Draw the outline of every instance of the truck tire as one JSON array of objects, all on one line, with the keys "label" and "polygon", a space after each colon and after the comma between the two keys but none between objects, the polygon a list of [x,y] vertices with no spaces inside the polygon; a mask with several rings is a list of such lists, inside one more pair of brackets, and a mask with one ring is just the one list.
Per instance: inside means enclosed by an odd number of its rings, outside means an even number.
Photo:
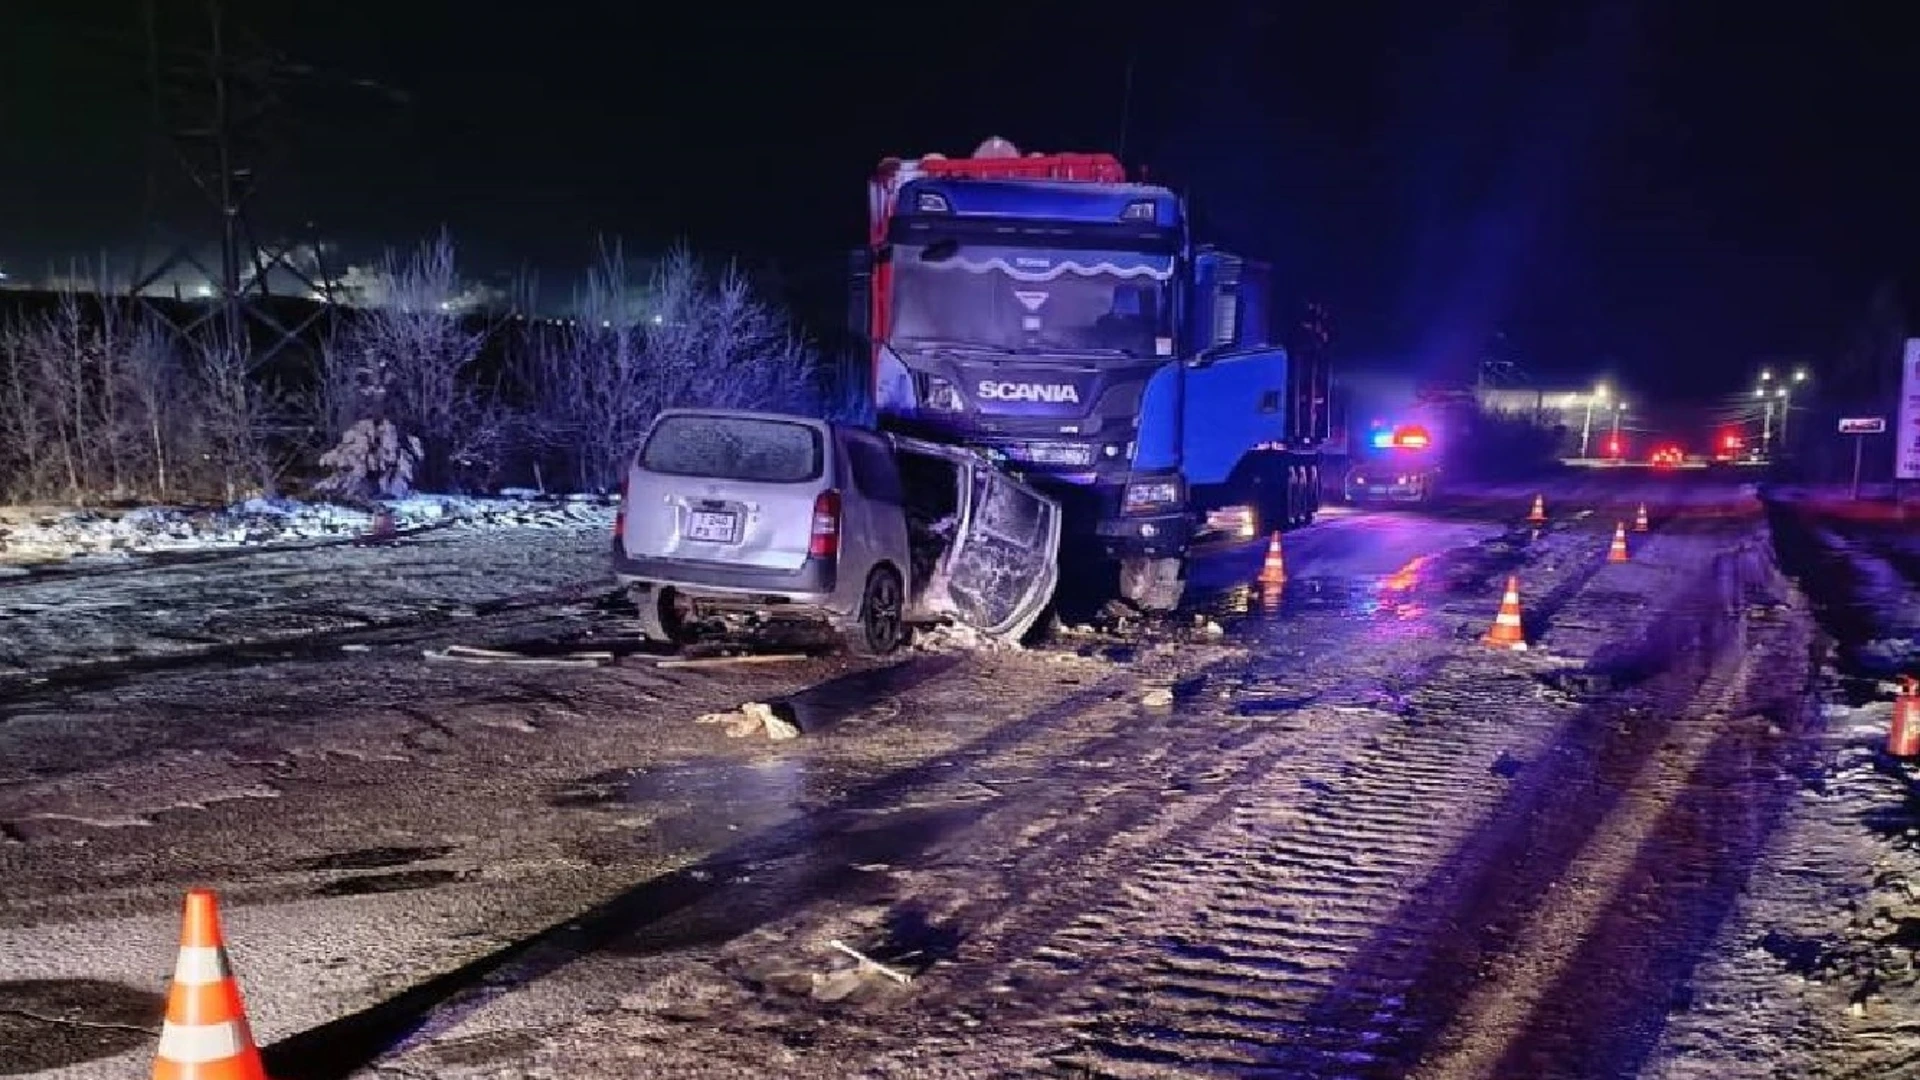
[{"label": "truck tire", "polygon": [[1121,560],[1119,577],[1120,595],[1126,600],[1147,611],[1163,613],[1177,611],[1183,597],[1185,585],[1183,560],[1171,558],[1129,558]]},{"label": "truck tire", "polygon": [[642,638],[647,642],[678,647],[691,643],[694,635],[674,589],[661,587],[643,590],[635,589],[630,594],[638,613],[637,624]]}]

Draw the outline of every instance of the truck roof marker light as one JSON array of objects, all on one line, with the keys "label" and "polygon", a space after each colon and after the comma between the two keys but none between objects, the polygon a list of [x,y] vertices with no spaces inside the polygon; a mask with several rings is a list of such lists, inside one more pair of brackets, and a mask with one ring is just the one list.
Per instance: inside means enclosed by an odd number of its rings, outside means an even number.
[{"label": "truck roof marker light", "polygon": [[948,213],[952,210],[946,197],[940,194],[931,192],[923,192],[918,195],[917,204],[917,211],[924,213]]}]

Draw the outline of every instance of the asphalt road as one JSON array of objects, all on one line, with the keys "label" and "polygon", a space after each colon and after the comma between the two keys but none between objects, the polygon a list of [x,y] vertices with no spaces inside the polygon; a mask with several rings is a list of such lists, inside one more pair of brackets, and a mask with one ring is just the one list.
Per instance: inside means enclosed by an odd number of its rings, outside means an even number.
[{"label": "asphalt road", "polygon": [[[167,626],[215,627],[184,648],[153,646],[151,613],[88,628],[115,646],[20,649],[0,703],[0,1075],[135,1077],[148,1069],[184,888],[217,887],[254,1027],[277,1077],[410,1076],[1636,1076],[1716,1059],[1682,1036],[1711,969],[1749,993],[1774,986],[1771,953],[1743,965],[1746,904],[1773,896],[1771,869],[1804,858],[1796,781],[1823,752],[1811,696],[1818,628],[1809,605],[1777,567],[1758,504],[1729,484],[1581,478],[1552,489],[1547,528],[1524,527],[1528,489],[1480,488],[1429,511],[1338,512],[1285,539],[1286,586],[1260,588],[1258,546],[1207,561],[1181,617],[1136,626],[1071,627],[1022,652],[936,649],[869,666],[824,654],[762,665],[664,669],[634,643],[598,562],[605,538],[530,533],[328,553],[319,568],[284,555],[128,573],[99,596],[169,597]],[[1750,1076],[1856,1061],[1856,1049],[1810,1004],[1781,1021],[1799,1025]],[[432,662],[422,652],[454,644],[616,651],[617,665],[577,669]],[[1519,576],[1533,652],[1497,653],[1480,645],[1508,574]],[[805,733],[780,743],[692,721],[752,701],[776,703]],[[1626,566],[1603,561],[1613,523],[1646,500],[1656,521]],[[48,599],[0,590],[20,619],[67,619]],[[836,941],[910,978],[904,985],[849,958]],[[57,646],[71,637],[44,621],[33,631]]]}]

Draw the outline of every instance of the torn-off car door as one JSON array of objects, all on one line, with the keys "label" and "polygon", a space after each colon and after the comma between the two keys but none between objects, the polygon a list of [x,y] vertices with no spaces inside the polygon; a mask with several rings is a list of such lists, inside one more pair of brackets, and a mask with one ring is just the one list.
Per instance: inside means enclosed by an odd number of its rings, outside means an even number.
[{"label": "torn-off car door", "polygon": [[1053,596],[1059,579],[1058,554],[1063,523],[1057,502],[996,468],[983,455],[964,449],[895,435],[895,447],[904,454],[936,458],[951,466],[955,486],[950,533],[944,524],[936,530],[945,546],[918,599],[923,613],[951,616],[990,637],[1017,639],[1032,627]]},{"label": "torn-off car door", "polygon": [[1058,503],[974,455],[969,455],[960,470],[962,512],[952,548],[945,555],[943,575],[955,614],[972,627],[989,636],[1016,640],[1033,626],[1053,596],[1059,578],[1058,557],[1062,524]]}]

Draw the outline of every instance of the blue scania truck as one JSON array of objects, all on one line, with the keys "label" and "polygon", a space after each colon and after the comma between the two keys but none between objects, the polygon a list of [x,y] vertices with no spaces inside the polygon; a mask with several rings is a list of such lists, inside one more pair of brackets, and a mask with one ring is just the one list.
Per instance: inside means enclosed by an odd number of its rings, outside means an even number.
[{"label": "blue scania truck", "polygon": [[[984,449],[1062,502],[1069,541],[1117,563],[1120,595],[1147,610],[1171,610],[1179,605],[1190,552],[1216,542],[1239,542],[1310,523],[1319,507],[1327,390],[1324,364],[1295,366],[1274,323],[1267,266],[1194,241],[1183,199],[1165,187],[1128,181],[1121,163],[1109,154],[1023,154],[1003,140],[990,139],[969,158],[884,159],[870,182],[869,245],[855,256],[854,321],[871,350],[871,397],[882,429]],[[1326,342],[1317,314],[1291,328]]]}]

